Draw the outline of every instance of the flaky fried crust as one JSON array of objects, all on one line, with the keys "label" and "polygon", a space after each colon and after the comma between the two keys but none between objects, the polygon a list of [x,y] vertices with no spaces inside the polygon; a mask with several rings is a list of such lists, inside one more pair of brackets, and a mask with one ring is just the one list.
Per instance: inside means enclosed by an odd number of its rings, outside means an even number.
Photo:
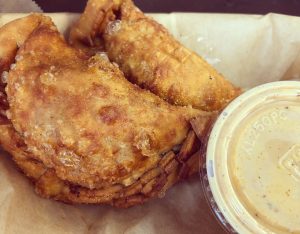
[{"label": "flaky fried crust", "polygon": [[236,88],[203,59],[193,52],[186,48],[171,36],[164,27],[151,18],[146,16],[138,9],[134,5],[131,0],[123,0],[119,1],[107,0],[89,0],[85,10],[78,23],[74,25],[70,35],[70,42],[75,46],[82,48],[85,46],[93,46],[93,41],[96,41],[97,37],[103,40],[104,46],[110,59],[120,65],[120,67],[130,81],[137,84],[142,87],[147,89],[173,104],[186,106],[190,105],[196,108],[209,111],[218,110],[222,108],[239,93],[239,89]]},{"label": "flaky fried crust", "polygon": [[[122,208],[142,203],[152,197],[162,196],[167,189],[192,171],[193,165],[187,161],[193,162],[198,159],[197,151],[200,144],[194,132],[190,130],[189,119],[198,116],[209,116],[211,115],[192,108],[171,106],[151,93],[129,83],[117,67],[99,55],[90,58],[85,54],[67,45],[49,18],[38,15],[28,17],[38,18],[36,27],[31,27],[31,31],[22,42],[19,49],[11,50],[3,55],[13,61],[11,57],[16,55],[15,64],[11,64],[7,77],[7,85],[4,91],[5,82],[1,84],[0,112],[3,120],[0,124],[0,143],[4,149],[11,153],[17,164],[34,183],[39,194],[45,197],[72,203],[108,203]],[[10,27],[15,27],[29,19],[25,18],[11,23]],[[5,41],[5,30],[1,30],[0,38]],[[17,33],[10,35],[9,39],[18,38]]]},{"label": "flaky fried crust", "polygon": [[[129,186],[125,186],[121,184],[114,185],[96,189],[89,189],[63,180],[58,177],[54,169],[48,168],[40,161],[36,160],[28,151],[26,145],[18,134],[13,128],[11,124],[0,125],[0,143],[4,149],[12,155],[14,160],[24,174],[30,178],[35,185],[36,192],[43,197],[50,198],[68,203],[108,204],[122,208],[126,208],[135,205],[141,204],[153,197],[163,197],[168,189],[174,184],[188,176],[192,173],[191,168],[198,169],[198,162],[199,154],[196,150],[199,146],[199,142],[196,138],[192,137],[195,141],[191,142],[191,136],[186,140],[184,145],[193,145],[198,147],[189,147],[185,146],[177,155],[172,151],[166,154],[160,161],[156,167],[151,169],[139,177],[134,183]],[[184,159],[179,160],[179,153]],[[194,132],[190,131],[189,135],[192,136]]]},{"label": "flaky fried crust", "polygon": [[[15,58],[14,56],[18,49],[32,32],[41,22],[48,23],[49,19],[45,18],[39,14],[33,14],[23,18],[0,27],[0,71],[7,71],[13,62]],[[0,83],[1,85],[1,80]]]},{"label": "flaky fried crust", "polygon": [[161,155],[183,141],[189,129],[188,119],[201,113],[191,108],[180,108],[168,105],[152,94],[130,84],[116,67],[97,55],[89,59],[66,44],[56,31],[43,24],[34,31],[17,53],[18,59],[8,76],[7,92],[10,108],[10,117],[15,129],[23,136],[25,142],[36,157],[48,167],[53,167],[61,178],[90,188],[96,188],[108,184],[120,183],[129,184],[147,170],[156,165]]}]

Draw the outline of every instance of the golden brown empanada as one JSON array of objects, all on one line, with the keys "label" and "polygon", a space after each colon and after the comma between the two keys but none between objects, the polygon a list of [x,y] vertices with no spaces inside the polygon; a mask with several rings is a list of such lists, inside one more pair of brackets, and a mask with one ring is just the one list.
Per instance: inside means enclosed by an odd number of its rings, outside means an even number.
[{"label": "golden brown empanada", "polygon": [[70,42],[76,47],[87,50],[92,48],[93,53],[98,46],[102,45],[107,53],[110,60],[116,62],[129,80],[143,88],[147,89],[171,103],[176,105],[187,106],[189,105],[195,108],[208,111],[220,110],[230,101],[240,93],[239,89],[235,87],[220,74],[200,56],[186,48],[175,39],[165,28],[150,17],[146,16],[135,6],[131,0],[89,0],[85,9],[79,20],[72,29],[70,35]]}]

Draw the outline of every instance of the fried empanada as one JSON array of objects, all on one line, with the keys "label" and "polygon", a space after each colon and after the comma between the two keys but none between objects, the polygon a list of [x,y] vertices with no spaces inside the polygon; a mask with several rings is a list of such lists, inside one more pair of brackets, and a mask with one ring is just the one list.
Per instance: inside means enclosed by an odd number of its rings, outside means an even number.
[{"label": "fried empanada", "polygon": [[110,60],[116,62],[129,80],[141,87],[149,90],[172,104],[184,106],[190,105],[198,109],[209,111],[220,110],[230,101],[239,94],[240,90],[236,88],[203,59],[195,53],[186,48],[170,35],[165,28],[150,17],[146,16],[135,6],[131,0],[89,0],[85,9],[79,20],[73,27],[70,34],[70,43],[77,47],[87,50],[94,47],[101,42]]},{"label": "fried empanada", "polygon": [[[126,207],[144,202],[152,197],[162,196],[166,190],[181,178],[182,170],[186,170],[189,158],[195,160],[198,156],[199,142],[193,135],[189,121],[196,116],[210,116],[210,114],[190,107],[172,106],[155,95],[132,84],[125,79],[122,72],[101,55],[89,56],[81,51],[71,47],[65,41],[49,18],[41,15],[34,14],[10,23],[0,29],[0,55],[2,77],[0,111],[3,120],[0,124],[0,143],[4,149],[11,153],[15,161],[24,172],[35,184],[37,192],[43,196],[66,202],[85,203],[106,203],[122,207]],[[19,26],[27,28],[26,33],[16,30]],[[6,44],[13,45],[7,49]]]}]

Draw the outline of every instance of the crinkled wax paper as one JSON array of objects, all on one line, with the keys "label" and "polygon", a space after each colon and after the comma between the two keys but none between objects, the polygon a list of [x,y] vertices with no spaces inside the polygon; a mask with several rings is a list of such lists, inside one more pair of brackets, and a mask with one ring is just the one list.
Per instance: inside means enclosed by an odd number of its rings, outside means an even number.
[{"label": "crinkled wax paper", "polygon": [[[107,234],[122,233],[181,233],[223,233],[221,228],[210,212],[201,188],[200,180],[197,176],[192,180],[178,184],[167,193],[165,198],[151,201],[143,205],[128,209],[119,209],[98,205],[67,205],[57,202],[43,199],[35,195],[31,184],[16,168],[6,153],[0,151],[0,232],[5,234],[18,233],[57,233],[103,233]],[[152,16],[167,27],[181,42],[201,55],[206,59],[230,80],[237,85],[246,89],[264,83],[284,79],[300,79],[300,18],[282,15],[270,14],[265,16],[218,14],[198,14],[174,13],[172,14],[153,14]],[[68,31],[68,26],[79,16],[74,14],[57,13],[59,14],[49,14],[62,32]],[[1,14],[0,23],[3,24],[15,18],[23,16],[22,14]]]}]

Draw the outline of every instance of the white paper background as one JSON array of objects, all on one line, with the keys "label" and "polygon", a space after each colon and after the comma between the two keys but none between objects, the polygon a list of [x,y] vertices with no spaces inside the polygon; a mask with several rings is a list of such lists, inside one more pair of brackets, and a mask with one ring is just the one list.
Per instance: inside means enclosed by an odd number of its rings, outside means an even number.
[{"label": "white paper background", "polygon": [[[121,210],[105,206],[72,206],[39,198],[33,193],[33,188],[24,176],[17,172],[16,168],[9,158],[5,153],[0,153],[0,227],[1,233],[100,233],[199,233],[222,233],[221,229],[210,213],[202,192],[198,177],[188,182],[179,184],[169,191],[164,199],[152,201],[144,205],[125,210]],[[263,83],[283,79],[300,78],[300,18],[280,15],[270,14],[266,16],[175,13],[152,15],[159,21],[167,27],[183,44],[199,53],[210,62],[231,81],[237,85],[247,88]],[[78,16],[74,14],[50,14],[61,31],[65,31],[70,24]],[[0,24],[2,24],[22,15],[8,14],[0,15]]]},{"label": "white paper background", "polygon": [[42,10],[38,5],[37,3],[31,0],[0,0],[0,12],[10,13],[17,12],[29,13],[32,12],[42,12]]}]

